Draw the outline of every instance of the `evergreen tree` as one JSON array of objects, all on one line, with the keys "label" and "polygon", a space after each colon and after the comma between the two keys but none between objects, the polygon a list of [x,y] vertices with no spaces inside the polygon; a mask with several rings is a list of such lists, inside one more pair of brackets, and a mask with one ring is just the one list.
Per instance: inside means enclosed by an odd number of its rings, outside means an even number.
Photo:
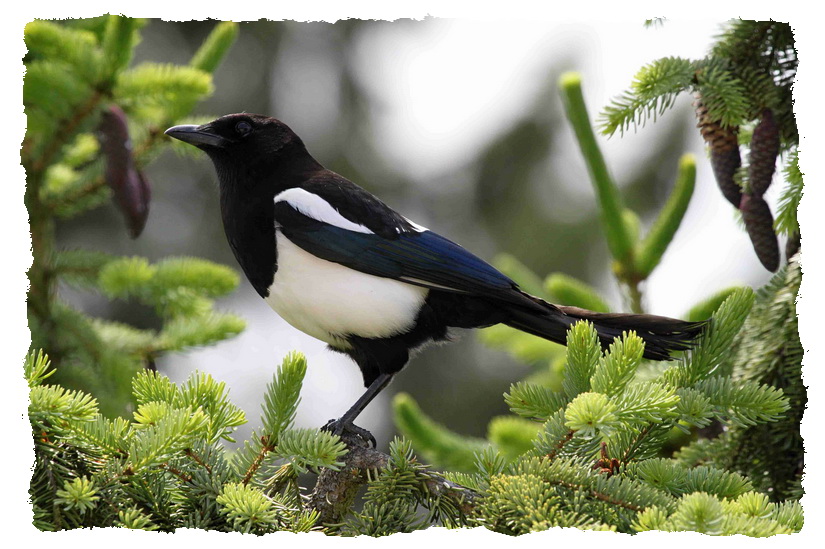
[{"label": "evergreen tree", "polygon": [[97,401],[87,394],[44,383],[54,372],[45,354],[31,352],[24,367],[31,391],[29,414],[35,440],[35,466],[30,493],[34,512],[34,524],[43,531],[93,526],[109,526],[168,531],[183,527],[248,532],[260,534],[277,530],[304,531],[314,528],[318,514],[302,507],[298,487],[298,475],[309,467],[337,467],[345,448],[338,438],[325,432],[293,429],[293,421],[307,361],[300,354],[288,354],[267,390],[260,428],[238,453],[228,454],[220,440],[231,440],[233,430],[246,422],[245,414],[228,400],[225,384],[197,371],[180,387],[153,371],[143,370],[133,379],[132,390],[138,406],[131,421],[121,418],[110,419],[99,413]]},{"label": "evergreen tree", "polygon": [[[795,211],[802,194],[802,175],[799,171],[797,153],[799,138],[793,106],[792,89],[798,63],[792,30],[789,24],[775,21],[734,20],[729,22],[706,57],[698,60],[670,57],[657,60],[644,67],[637,73],[630,90],[614,100],[601,116],[604,134],[610,135],[659,117],[672,106],[679,95],[686,91],[694,92],[698,127],[709,148],[711,165],[722,194],[740,212],[758,258],[769,271],[776,271],[779,266],[780,253],[776,232],[788,236],[786,255],[789,259],[800,247],[800,233]],[[776,222],[763,196],[772,182],[779,153],[786,155],[785,187],[782,193]]]},{"label": "evergreen tree", "polygon": [[[490,423],[487,440],[468,439],[430,421],[407,395],[399,395],[394,402],[397,425],[430,462],[454,471],[449,477],[486,495],[472,520],[511,535],[560,525],[634,532],[651,529],[694,530],[714,534],[742,533],[757,536],[796,531],[801,527],[801,479],[804,455],[798,426],[806,403],[795,304],[801,275],[797,256],[754,296],[748,288],[730,288],[709,297],[684,315],[692,321],[713,318],[700,346],[682,356],[676,366],[640,362],[639,338],[627,333],[602,356],[592,328],[581,322],[569,330],[567,350],[502,326],[483,331],[483,340],[537,367],[527,380],[514,384],[504,398],[518,418],[501,417]],[[769,181],[777,154],[760,156],[760,133],[780,132],[783,150],[791,150],[776,228],[799,235],[795,212],[803,189],[795,148],[798,141],[790,101],[790,87],[796,60],[789,28],[781,23],[733,21],[708,58],[697,62],[663,59],[640,71],[632,90],[605,111],[605,133],[611,133],[659,115],[671,106],[677,93],[692,86],[704,95],[699,117],[729,129],[762,116],[750,136],[751,163],[764,162],[762,169],[736,170],[738,196],[762,197],[766,183],[752,184],[754,174]],[[583,102],[578,74],[567,74],[560,81],[566,108],[588,167],[600,205],[602,223],[614,261],[613,271],[635,311],[643,308],[639,283],[650,275],[675,234],[691,196],[695,177],[695,160],[683,157],[672,195],[644,239],[639,236],[637,216],[626,208],[601,155]],[[608,312],[607,302],[586,284],[556,272],[543,281],[513,257],[499,257],[498,266],[526,288],[544,298]],[[713,141],[709,139],[715,176],[722,174]],[[761,89],[748,63],[759,65],[764,72]],[[734,73],[751,77],[731,83]],[[766,118],[776,123],[766,131]]]},{"label": "evergreen tree", "polygon": [[[195,258],[169,258],[153,264],[140,257],[118,257],[87,249],[61,250],[56,245],[56,223],[100,206],[111,197],[123,213],[130,235],[137,238],[147,221],[151,188],[142,170],[171,142],[163,136],[164,129],[186,117],[198,101],[212,93],[212,74],[237,36],[236,23],[218,23],[187,66],[147,63],[129,66],[144,21],[115,15],[61,22],[36,20],[25,26],[26,72],[23,89],[27,126],[21,157],[27,174],[25,198],[31,228],[33,261],[29,271],[28,314],[33,349],[45,349],[59,367],[55,379],[70,389],[81,389],[99,395],[101,408],[110,416],[124,413],[130,397],[131,378],[143,367],[153,368],[155,358],[163,353],[212,343],[238,333],[245,326],[239,317],[213,311],[213,299],[231,292],[238,284],[238,275],[228,268]],[[160,331],[144,329],[89,316],[62,300],[57,289],[60,283],[97,292],[113,299],[133,299],[153,308],[163,323]]]},{"label": "evergreen tree", "polygon": [[[28,410],[36,456],[31,489],[35,525],[43,531],[102,525],[171,532],[180,526],[258,534],[317,530],[334,535],[385,535],[438,525],[452,528],[477,525],[512,536],[559,526],[630,533],[651,530],[703,532],[712,535],[744,534],[757,537],[798,532],[803,526],[802,495],[803,448],[798,426],[806,403],[795,304],[802,272],[795,254],[769,284],[754,293],[750,288],[730,288],[707,297],[684,315],[692,321],[710,320],[698,346],[666,362],[643,361],[644,342],[633,331],[616,338],[607,351],[602,351],[593,326],[583,320],[568,330],[567,348],[501,326],[483,332],[482,338],[536,368],[528,378],[512,385],[504,397],[512,414],[493,419],[485,438],[471,438],[451,431],[428,418],[409,395],[397,395],[393,404],[395,422],[404,437],[393,441],[388,455],[347,433],[341,437],[293,425],[307,362],[297,353],[289,354],[267,388],[259,428],[238,451],[226,451],[223,443],[246,418],[228,399],[225,385],[196,372],[181,386],[147,369],[132,377],[131,390],[136,406],[130,420],[101,415],[97,400],[80,390],[45,383],[54,372],[44,354],[32,352],[24,364],[32,401]],[[783,148],[795,139],[788,131],[787,110],[768,96],[776,90],[741,68],[754,59],[794,65],[785,47],[789,42],[780,23],[733,22],[707,61],[689,63],[703,71],[700,80],[628,96],[606,112],[617,121],[614,130],[659,113],[686,86],[698,86],[704,98],[701,112],[721,128],[771,118],[779,129]],[[646,236],[640,235],[638,216],[623,204],[623,198],[608,172],[581,95],[581,78],[569,73],[560,82],[566,109],[596,190],[614,273],[635,311],[644,309],[640,283],[652,273],[681,223],[695,180],[695,159],[684,155],[679,165],[673,192]],[[202,323],[209,297],[217,293],[203,285],[181,292],[183,299],[164,297],[165,280],[201,280],[173,262],[151,266],[139,259],[110,260],[94,271],[93,281],[113,296],[134,296]],[[611,306],[591,287],[559,272],[542,279],[511,256],[498,260],[500,268],[533,294],[599,311]],[[795,211],[803,186],[793,150],[776,228],[797,231]],[[656,63],[650,82],[665,82],[672,69],[679,79],[680,61]],[[137,330],[119,327],[115,341],[140,347]],[[735,72],[745,93],[739,99],[726,87]],[[751,170],[741,196],[756,197]],[[772,39],[775,47],[766,55],[761,40]],[[210,333],[201,326],[187,337]],[[772,65],[773,85],[782,88]],[[310,491],[301,479],[315,479]],[[748,88],[751,77],[763,87]],[[413,449],[432,466],[416,459]],[[56,368],[73,368],[64,360]]]}]

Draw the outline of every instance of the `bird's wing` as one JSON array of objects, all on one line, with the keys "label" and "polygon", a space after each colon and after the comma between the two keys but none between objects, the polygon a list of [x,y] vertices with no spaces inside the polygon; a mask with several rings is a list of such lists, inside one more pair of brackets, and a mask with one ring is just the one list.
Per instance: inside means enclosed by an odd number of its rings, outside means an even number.
[{"label": "bird's wing", "polygon": [[[293,243],[317,257],[340,264],[364,273],[398,280],[435,289],[521,301],[516,284],[493,267],[450,240],[410,222],[381,203],[390,212],[376,211],[373,203],[368,222],[361,223],[354,221],[355,216],[344,217],[349,205],[341,203],[340,197],[336,197],[334,202],[317,189],[292,188],[275,196],[275,217],[278,228]],[[383,218],[389,220],[377,228],[376,221]],[[397,223],[396,216],[405,222]]]}]

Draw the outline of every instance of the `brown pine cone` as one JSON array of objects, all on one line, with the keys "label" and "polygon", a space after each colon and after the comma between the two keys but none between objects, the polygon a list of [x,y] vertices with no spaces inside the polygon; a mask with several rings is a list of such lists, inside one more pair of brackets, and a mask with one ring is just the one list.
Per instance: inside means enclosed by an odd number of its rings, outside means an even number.
[{"label": "brown pine cone", "polygon": [[141,233],[148,217],[151,190],[148,182],[141,171],[136,168],[132,152],[126,114],[117,105],[112,105],[102,112],[98,128],[98,139],[100,143],[101,152],[105,159],[105,180],[113,192],[115,202],[125,218],[131,238],[137,238]]},{"label": "brown pine cone", "polygon": [[738,127],[725,127],[710,118],[708,111],[702,102],[701,97],[697,94],[694,104],[698,121],[697,127],[710,149],[710,159],[715,178],[720,189],[725,198],[733,205],[738,208],[740,204],[742,195],[741,189],[734,179],[735,173],[741,165],[741,160],[737,137]]},{"label": "brown pine cone", "polygon": [[740,206],[744,221],[755,252],[763,266],[771,272],[775,272],[779,266],[780,256],[778,240],[773,228],[773,218],[769,207],[762,197],[749,194],[743,194]]},{"label": "brown pine cone", "polygon": [[780,137],[779,128],[770,109],[764,109],[759,123],[754,129],[750,144],[749,181],[751,193],[757,196],[762,196],[766,191],[771,183],[775,169],[776,161],[780,148]]}]

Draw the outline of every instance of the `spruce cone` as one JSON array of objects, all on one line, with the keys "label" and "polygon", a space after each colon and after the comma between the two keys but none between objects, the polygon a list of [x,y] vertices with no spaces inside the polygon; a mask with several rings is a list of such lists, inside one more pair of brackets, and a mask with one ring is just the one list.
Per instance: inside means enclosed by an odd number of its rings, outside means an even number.
[{"label": "spruce cone", "polygon": [[758,258],[765,268],[772,272],[776,271],[779,266],[780,256],[778,240],[773,228],[773,218],[769,207],[762,197],[749,194],[743,194],[740,207],[749,237]]},{"label": "spruce cone", "polygon": [[725,198],[733,205],[738,208],[742,197],[741,187],[735,181],[734,176],[741,164],[741,160],[737,137],[738,127],[725,127],[710,118],[708,111],[697,94],[695,103],[696,115],[699,121],[697,125],[702,136],[710,148],[710,161],[717,183]]},{"label": "spruce cone", "polygon": [[780,148],[780,137],[779,128],[771,110],[764,109],[759,123],[754,129],[750,145],[749,181],[751,192],[756,196],[762,196],[768,188],[771,183],[775,169],[776,161]]},{"label": "spruce cone", "polygon": [[132,152],[126,114],[117,105],[113,105],[103,111],[98,127],[98,139],[100,143],[101,152],[105,159],[105,181],[112,190],[116,204],[124,215],[131,238],[137,238],[141,233],[148,217],[151,190],[148,182],[141,171],[136,168]]}]

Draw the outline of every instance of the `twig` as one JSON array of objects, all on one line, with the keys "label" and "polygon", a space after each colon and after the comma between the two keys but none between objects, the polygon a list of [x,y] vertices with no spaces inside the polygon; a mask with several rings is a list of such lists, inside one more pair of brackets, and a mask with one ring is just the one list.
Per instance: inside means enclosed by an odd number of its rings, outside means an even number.
[{"label": "twig", "polygon": [[637,512],[644,510],[645,507],[634,504],[630,502],[621,500],[599,491],[581,484],[566,482],[559,480],[553,481],[546,481],[550,484],[561,486],[575,490],[582,490],[587,492],[591,496],[599,500],[610,504],[619,506]]},{"label": "twig", "polygon": [[266,454],[274,450],[275,446],[270,443],[268,436],[261,436],[262,446],[260,451],[253,462],[248,469],[242,480],[243,485],[246,486],[250,481],[262,464]]},{"label": "twig", "polygon": [[179,470],[175,467],[171,466],[167,463],[161,463],[160,468],[165,470],[169,472],[178,478],[184,483],[188,483],[192,482],[192,476]]},{"label": "twig", "polygon": [[212,474],[212,468],[206,463],[196,454],[189,448],[184,450],[184,454],[201,466],[209,473]]},{"label": "twig", "polygon": [[553,451],[552,451],[544,456],[550,460],[555,458],[557,454],[561,451],[565,444],[571,440],[575,434],[575,431],[569,430],[565,437],[557,443]]},{"label": "twig", "polygon": [[620,463],[627,464],[641,445],[641,443],[654,427],[652,423],[642,429],[634,438],[624,454],[620,459]]}]

